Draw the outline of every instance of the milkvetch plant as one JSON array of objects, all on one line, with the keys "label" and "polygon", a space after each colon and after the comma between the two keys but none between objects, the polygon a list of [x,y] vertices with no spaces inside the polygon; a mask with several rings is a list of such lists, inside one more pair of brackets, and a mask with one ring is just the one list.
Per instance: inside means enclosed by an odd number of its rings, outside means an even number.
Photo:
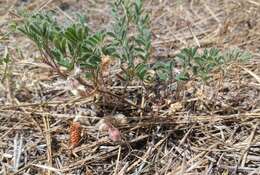
[{"label": "milkvetch plant", "polygon": [[[93,86],[98,88],[102,81],[104,71],[107,71],[107,65],[111,62],[108,60],[114,58],[119,62],[123,79],[129,84],[135,79],[139,79],[145,84],[152,84],[155,80],[166,81],[172,80],[181,81],[187,81],[193,76],[198,77],[205,81],[209,80],[211,71],[224,65],[233,60],[248,60],[251,55],[239,50],[235,50],[222,54],[217,48],[205,49],[201,52],[198,52],[198,48],[183,48],[176,57],[169,61],[157,61],[151,64],[149,60],[151,56],[151,35],[149,15],[145,12],[142,0],[115,0],[111,3],[113,20],[107,29],[98,31],[92,31],[88,26],[84,17],[80,16],[77,20],[66,25],[58,23],[53,14],[44,12],[35,13],[28,15],[24,15],[24,23],[17,28],[35,43],[42,55],[43,61],[54,69],[62,76],[66,77],[72,73],[76,68],[80,68],[80,75],[86,79],[91,81]],[[176,68],[181,71],[177,75],[173,73]]]},{"label": "milkvetch plant", "polygon": [[[75,66],[79,66],[83,71],[86,78],[92,80],[95,85],[97,84],[101,66],[101,58],[105,55],[109,55],[120,60],[121,67],[126,79],[131,81],[134,77],[138,77],[143,80],[147,71],[148,67],[147,63],[150,55],[151,43],[151,34],[149,26],[149,16],[144,12],[142,0],[131,1],[125,0],[115,0],[112,6],[112,13],[115,21],[111,24],[111,28],[107,31],[91,31],[87,25],[83,17],[80,17],[79,20],[66,26],[60,24],[55,20],[54,15],[47,13],[37,13],[29,15],[25,15],[24,24],[17,28],[35,43],[43,56],[43,61],[64,76],[75,68]],[[135,35],[130,34],[132,29],[136,31]],[[61,71],[61,67],[65,68],[67,71]]]},{"label": "milkvetch plant", "polygon": [[[100,72],[100,64],[102,55],[106,53],[107,47],[104,43],[105,33],[104,31],[92,32],[90,30],[82,19],[75,23],[73,23],[67,26],[63,26],[57,23],[52,14],[46,13],[37,13],[29,16],[25,18],[24,24],[17,29],[19,30],[34,42],[37,46],[41,53],[43,58],[43,62],[47,64],[64,76],[71,71],[77,66],[81,68],[85,76],[95,82]],[[61,67],[65,68],[66,71],[61,72]]]},{"label": "milkvetch plant", "polygon": [[211,78],[210,77],[210,72],[215,69],[222,69],[224,64],[225,65],[226,65],[233,61],[243,61],[248,60],[252,57],[251,56],[248,52],[244,52],[238,49],[233,49],[235,50],[227,51],[225,54],[221,53],[219,49],[215,48],[205,49],[201,52],[198,52],[198,48],[184,48],[176,57],[181,63],[181,71],[180,75],[176,76],[177,80],[189,80],[190,77],[193,76],[201,78],[204,82]]},{"label": "milkvetch plant", "polygon": [[114,21],[112,22],[111,29],[107,34],[111,37],[111,41],[110,45],[115,52],[112,54],[117,58],[119,58],[121,67],[127,80],[132,80],[136,76],[143,80],[145,77],[145,73],[149,70],[148,61],[150,56],[151,44],[151,33],[149,24],[150,20],[148,14],[144,12],[143,7],[143,1],[141,0],[129,1],[131,0],[115,0],[112,6],[112,14]]}]

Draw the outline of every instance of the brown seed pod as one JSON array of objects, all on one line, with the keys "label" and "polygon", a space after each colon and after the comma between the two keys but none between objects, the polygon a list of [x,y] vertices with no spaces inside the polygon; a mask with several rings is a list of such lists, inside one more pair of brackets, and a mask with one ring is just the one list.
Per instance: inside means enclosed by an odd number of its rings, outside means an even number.
[{"label": "brown seed pod", "polygon": [[111,58],[109,56],[105,55],[103,57],[102,55],[101,62],[101,72],[102,76],[107,76],[109,74],[108,70],[110,66],[111,62]]},{"label": "brown seed pod", "polygon": [[78,146],[81,138],[81,126],[79,122],[72,122],[71,126],[70,127],[70,149],[72,149]]},{"label": "brown seed pod", "polygon": [[106,71],[108,67],[111,62],[111,58],[109,56],[105,55],[103,57],[102,55],[101,61],[101,65],[102,71],[104,68],[104,71]]}]

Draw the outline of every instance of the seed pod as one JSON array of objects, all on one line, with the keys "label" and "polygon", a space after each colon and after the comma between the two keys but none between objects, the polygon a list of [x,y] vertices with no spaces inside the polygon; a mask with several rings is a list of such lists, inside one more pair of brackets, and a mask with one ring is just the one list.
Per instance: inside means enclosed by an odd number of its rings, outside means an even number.
[{"label": "seed pod", "polygon": [[105,55],[105,57],[104,55],[101,59],[101,65],[102,71],[107,71],[108,67],[111,62],[111,61],[110,57]]},{"label": "seed pod", "polygon": [[101,62],[101,72],[102,76],[108,76],[109,74],[109,70],[108,72],[111,62],[111,58],[109,56],[105,55],[103,57],[102,55]]},{"label": "seed pod", "polygon": [[105,119],[101,119],[97,124],[96,126],[100,132],[107,131],[108,131],[109,128],[111,124],[106,120]]},{"label": "seed pod", "polygon": [[127,117],[123,114],[118,113],[120,114],[116,114],[112,117],[116,120],[117,125],[124,125],[128,124],[128,122]]},{"label": "seed pod", "polygon": [[121,135],[120,131],[116,128],[112,126],[108,129],[109,138],[114,142],[121,141]]},{"label": "seed pod", "polygon": [[70,149],[72,149],[78,146],[81,138],[81,126],[79,122],[72,122],[71,126],[70,127]]}]

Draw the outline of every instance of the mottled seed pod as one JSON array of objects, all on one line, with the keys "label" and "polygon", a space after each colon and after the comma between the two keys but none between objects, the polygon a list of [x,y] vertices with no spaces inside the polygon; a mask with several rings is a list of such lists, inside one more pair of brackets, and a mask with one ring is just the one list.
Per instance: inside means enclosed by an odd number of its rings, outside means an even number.
[{"label": "mottled seed pod", "polygon": [[81,126],[79,122],[72,122],[71,126],[70,127],[70,149],[72,149],[78,146],[81,138]]},{"label": "mottled seed pod", "polygon": [[109,56],[105,55],[103,57],[102,55],[101,62],[101,67],[102,71],[107,71],[108,67],[111,62],[111,60]]}]

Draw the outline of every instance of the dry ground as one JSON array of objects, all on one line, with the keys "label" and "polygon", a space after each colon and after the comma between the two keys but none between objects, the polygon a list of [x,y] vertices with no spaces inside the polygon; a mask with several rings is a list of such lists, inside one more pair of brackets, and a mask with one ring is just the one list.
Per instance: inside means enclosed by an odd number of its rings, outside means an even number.
[{"label": "dry ground", "polygon": [[[7,48],[11,57],[11,63],[7,65],[0,65],[0,76],[1,80],[0,91],[0,174],[117,174],[165,174],[169,175],[180,174],[260,174],[260,65],[260,0],[146,0],[146,9],[151,15],[153,38],[153,59],[171,59],[182,48],[191,46],[210,47],[216,47],[225,50],[236,47],[251,52],[254,58],[246,64],[232,64],[227,67],[225,77],[214,75],[214,80],[207,85],[192,81],[182,86],[180,97],[163,106],[157,105],[157,110],[146,112],[142,112],[133,109],[118,99],[112,99],[110,104],[98,104],[93,97],[78,98],[70,93],[66,87],[65,81],[61,79],[44,64],[39,63],[40,56],[33,44],[27,39],[19,34],[10,32],[8,26],[13,21],[21,20],[17,13],[23,9],[32,10],[55,10],[60,16],[60,20],[73,20],[76,11],[88,16],[90,26],[95,29],[106,28],[110,19],[108,1],[102,0],[47,0],[0,0],[0,55],[4,55]],[[112,142],[105,133],[100,132],[96,124],[100,119],[112,113],[123,113],[126,117],[123,122],[117,122],[117,126],[122,133],[123,141],[116,143]],[[76,115],[80,115],[82,122],[82,138],[79,146],[71,152],[69,148],[69,125]],[[138,93],[142,96],[144,92],[137,87],[133,87],[132,94]],[[113,90],[121,87],[112,87]],[[134,96],[133,101],[139,98]]]}]

